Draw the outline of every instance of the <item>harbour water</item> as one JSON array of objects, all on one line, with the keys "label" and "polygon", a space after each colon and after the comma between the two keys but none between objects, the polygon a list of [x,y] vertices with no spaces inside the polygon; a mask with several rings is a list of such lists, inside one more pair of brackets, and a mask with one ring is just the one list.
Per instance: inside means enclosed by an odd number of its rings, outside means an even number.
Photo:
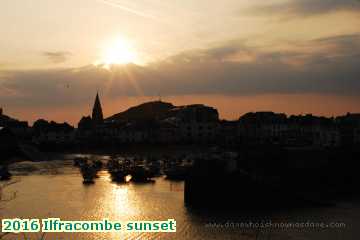
[{"label": "harbour water", "polygon": [[[350,239],[354,236],[360,234],[360,201],[354,200],[341,201],[334,207],[284,210],[264,213],[251,211],[224,213],[214,212],[209,209],[201,212],[185,207],[183,193],[184,183],[166,180],[162,177],[155,178],[156,183],[138,184],[134,183],[118,184],[111,182],[109,175],[106,171],[101,171],[95,184],[86,186],[82,182],[82,178],[77,168],[73,167],[71,160],[58,159],[57,161],[19,164],[11,169],[16,173],[12,180],[17,182],[7,187],[2,193],[4,197],[17,193],[13,200],[0,203],[0,218],[44,218],[55,217],[64,220],[100,220],[104,218],[121,221],[138,220],[160,220],[175,219],[177,223],[177,233],[171,233],[52,233],[46,234],[45,239],[179,239],[328,239]],[[264,223],[269,222],[276,223],[302,223],[306,222],[330,224],[335,223],[339,225],[325,228],[276,227],[256,229],[238,226],[242,223]],[[8,235],[3,239],[24,239],[23,235]],[[38,239],[38,234],[27,234],[27,239]],[[234,193],[240,189],[234,189]]]}]

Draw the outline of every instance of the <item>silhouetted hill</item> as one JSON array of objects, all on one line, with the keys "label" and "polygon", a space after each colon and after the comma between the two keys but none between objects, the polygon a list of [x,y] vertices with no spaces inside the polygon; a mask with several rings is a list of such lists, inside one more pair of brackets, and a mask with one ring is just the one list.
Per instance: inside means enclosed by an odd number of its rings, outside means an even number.
[{"label": "silhouetted hill", "polygon": [[27,127],[28,125],[28,123],[24,121],[20,121],[16,119],[11,117],[4,114],[3,113],[1,107],[0,109],[0,127]]},{"label": "silhouetted hill", "polygon": [[156,119],[162,118],[166,116],[169,112],[172,109],[176,107],[170,103],[168,103],[160,101],[152,101],[154,102],[149,102],[138,105],[139,106],[132,107],[125,111],[120,113],[118,113],[106,119],[108,121],[138,121]]},{"label": "silhouetted hill", "polygon": [[0,114],[0,122],[1,122],[16,121],[17,121],[17,120],[6,115],[2,114]]}]

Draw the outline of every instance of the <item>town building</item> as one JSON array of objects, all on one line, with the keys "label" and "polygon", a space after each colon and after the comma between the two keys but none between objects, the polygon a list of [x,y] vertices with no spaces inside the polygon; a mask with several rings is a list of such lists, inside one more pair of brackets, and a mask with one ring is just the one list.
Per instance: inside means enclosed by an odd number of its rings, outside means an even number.
[{"label": "town building", "polygon": [[38,119],[33,125],[33,133],[32,142],[36,144],[67,144],[74,143],[75,139],[75,133],[74,128],[67,123],[57,123],[53,121],[49,122],[43,119]]},{"label": "town building", "polygon": [[360,114],[348,113],[346,115],[337,117],[335,120],[339,128],[340,140],[342,145],[347,146],[360,146]]},{"label": "town building", "polygon": [[288,124],[286,115],[282,113],[264,112],[251,112],[244,115],[239,119],[238,124],[238,129],[240,141],[245,144],[265,144],[269,143],[276,144],[281,144],[288,130]]},{"label": "town building", "polygon": [[210,143],[216,141],[218,133],[219,127],[219,116],[218,111],[214,108],[210,107],[200,104],[192,105],[178,107],[172,110],[171,115],[175,117],[176,119],[175,123],[178,128],[180,141],[184,142],[195,143]]}]

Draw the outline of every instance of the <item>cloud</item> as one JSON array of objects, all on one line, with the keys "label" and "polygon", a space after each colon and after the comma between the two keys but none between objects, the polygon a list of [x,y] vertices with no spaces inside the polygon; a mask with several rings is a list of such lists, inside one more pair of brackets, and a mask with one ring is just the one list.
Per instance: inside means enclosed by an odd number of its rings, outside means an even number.
[{"label": "cloud", "polygon": [[64,51],[59,51],[53,52],[45,51],[47,52],[43,52],[43,55],[48,58],[49,61],[56,64],[65,62],[69,59],[67,58],[72,55],[70,52]]},{"label": "cloud", "polygon": [[313,15],[330,13],[336,11],[343,11],[360,12],[360,0],[291,0],[284,3],[277,3],[257,6],[247,10],[252,14],[280,14],[293,15],[308,16]]},{"label": "cloud", "polygon": [[43,107],[60,107],[87,104],[93,101],[94,94],[99,89],[104,97],[111,99],[116,99],[122,96],[167,96],[207,94],[246,96],[266,94],[328,94],[342,96],[360,96],[360,34],[329,37],[307,41],[268,47],[262,46],[251,46],[244,41],[232,41],[207,49],[197,49],[180,53],[161,61],[143,67],[132,64],[121,66],[112,66],[109,71],[100,66],[91,65],[80,68],[16,71],[3,71],[0,75],[0,101],[6,104],[32,108]]}]

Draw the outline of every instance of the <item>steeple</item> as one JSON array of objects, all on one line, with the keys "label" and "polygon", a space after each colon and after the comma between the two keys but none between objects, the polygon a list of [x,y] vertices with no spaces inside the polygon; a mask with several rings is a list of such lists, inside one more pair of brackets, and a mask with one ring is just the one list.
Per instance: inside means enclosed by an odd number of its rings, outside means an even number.
[{"label": "steeple", "polygon": [[92,114],[92,118],[93,122],[95,125],[102,124],[103,122],[103,114],[101,105],[100,101],[99,94],[97,93],[94,104]]}]

